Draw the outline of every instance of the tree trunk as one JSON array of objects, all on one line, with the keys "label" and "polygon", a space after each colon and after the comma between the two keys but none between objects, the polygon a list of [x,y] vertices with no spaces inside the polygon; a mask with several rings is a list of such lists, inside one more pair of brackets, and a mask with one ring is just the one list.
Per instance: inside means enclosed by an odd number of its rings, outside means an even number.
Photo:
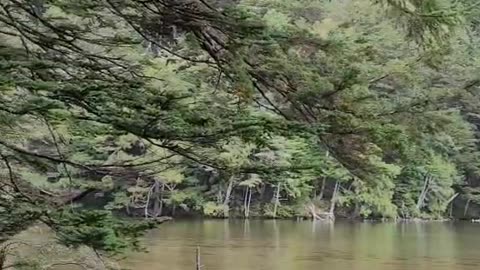
[{"label": "tree trunk", "polygon": [[150,199],[154,185],[152,185],[152,186],[149,190],[147,194],[147,199],[144,211],[145,216],[146,220],[149,216],[149,212],[148,210],[150,202]]},{"label": "tree trunk", "polygon": [[224,199],[222,189],[219,189],[218,193],[217,194],[217,203],[219,204],[223,204]]},{"label": "tree trunk", "polygon": [[320,193],[317,198],[321,201],[323,199],[324,191],[326,183],[326,177],[323,177],[322,181],[321,190],[320,188]]},{"label": "tree trunk", "polygon": [[[324,195],[324,193],[326,182],[326,176],[324,176],[322,180],[322,183],[320,193],[317,198],[319,199],[317,200],[322,200]],[[326,151],[325,157],[328,158],[329,156],[329,151]]]},{"label": "tree trunk", "polygon": [[246,207],[245,217],[248,218],[249,218],[250,205],[251,203],[252,189],[250,188],[248,188],[248,197]]},{"label": "tree trunk", "polygon": [[456,193],[450,197],[445,204],[446,207],[450,206],[448,205],[453,205],[453,203],[452,203],[455,198],[460,194],[458,193]]},{"label": "tree trunk", "polygon": [[277,210],[279,204],[280,198],[279,199],[280,195],[280,190],[281,186],[280,182],[277,186],[276,190],[275,199],[274,207],[273,218],[276,218]]},{"label": "tree trunk", "polygon": [[334,215],[335,206],[336,202],[336,197],[338,192],[339,186],[339,185],[338,181],[336,181],[334,190],[332,196],[331,200],[330,209],[329,213],[332,218]]},{"label": "tree trunk", "polygon": [[125,208],[127,215],[130,215],[130,206],[129,208],[130,204],[130,201],[126,203],[128,204],[125,205]]},{"label": "tree trunk", "polygon": [[4,269],[6,263],[8,251],[8,246],[3,246],[1,247],[0,248],[0,270]]},{"label": "tree trunk", "polygon": [[453,218],[453,203],[451,203],[449,209],[449,218]]},{"label": "tree trunk", "polygon": [[215,177],[216,174],[212,171],[211,171],[208,177],[206,182],[207,186],[207,191],[211,190],[213,181]]},{"label": "tree trunk", "polygon": [[244,215],[246,218],[246,206],[247,200],[248,188],[249,188],[248,185],[245,189],[243,199],[244,199],[243,203]]},{"label": "tree trunk", "polygon": [[228,217],[229,215],[229,206],[230,198],[233,188],[234,177],[233,174],[230,178],[227,188],[224,201],[223,204],[224,213],[224,217]]},{"label": "tree trunk", "polygon": [[247,218],[248,218],[247,208],[247,204],[249,189],[248,185],[245,189],[244,196],[244,201],[243,205],[244,209],[244,217]]},{"label": "tree trunk", "polygon": [[447,200],[446,204],[448,205],[449,204],[460,194],[458,193],[456,193],[450,197],[449,200]]},{"label": "tree trunk", "polygon": [[465,205],[464,210],[464,215],[462,216],[466,217],[468,210],[470,202],[470,199],[468,199]]},{"label": "tree trunk", "polygon": [[431,177],[427,175],[425,178],[424,184],[421,192],[417,202],[417,209],[419,210],[423,207],[424,201],[428,192],[429,187],[430,185]]},{"label": "tree trunk", "polygon": [[154,217],[158,217],[161,213],[161,207],[160,190],[160,183],[159,181],[155,181],[154,186],[154,196],[155,200],[154,201],[153,212],[152,216]]},{"label": "tree trunk", "polygon": [[160,203],[158,216],[162,216],[163,212],[163,200],[165,188],[165,185],[162,181],[162,186],[159,201],[160,199]]}]

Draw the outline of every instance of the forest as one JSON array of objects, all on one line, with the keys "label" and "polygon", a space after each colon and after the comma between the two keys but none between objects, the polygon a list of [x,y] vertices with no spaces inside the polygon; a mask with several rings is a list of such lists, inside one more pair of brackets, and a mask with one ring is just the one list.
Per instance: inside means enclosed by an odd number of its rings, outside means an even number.
[{"label": "forest", "polygon": [[[34,224],[43,223],[55,232],[60,242],[69,247],[88,246],[99,252],[116,254],[124,250],[140,248],[138,237],[168,217],[311,219],[326,221],[337,219],[412,220],[474,219],[480,217],[480,23],[480,3],[472,0],[154,0],[0,0],[0,244]],[[0,270],[5,267],[0,248]]]}]

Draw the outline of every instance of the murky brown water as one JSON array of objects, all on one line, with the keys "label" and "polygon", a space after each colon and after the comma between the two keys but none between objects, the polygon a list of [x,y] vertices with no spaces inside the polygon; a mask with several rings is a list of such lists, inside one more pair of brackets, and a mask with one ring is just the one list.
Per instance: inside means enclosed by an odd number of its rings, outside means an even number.
[{"label": "murky brown water", "polygon": [[150,233],[145,240],[151,252],[144,254],[133,254],[122,264],[126,267],[137,270],[195,270],[195,249],[197,244],[201,249],[202,270],[295,270],[311,269],[344,270],[438,270],[461,270],[480,269],[480,224],[460,223],[410,223],[406,224],[380,223],[356,223],[338,222],[333,225],[320,223],[285,221],[250,221],[207,220],[203,221],[177,221],[161,225],[160,228]]}]

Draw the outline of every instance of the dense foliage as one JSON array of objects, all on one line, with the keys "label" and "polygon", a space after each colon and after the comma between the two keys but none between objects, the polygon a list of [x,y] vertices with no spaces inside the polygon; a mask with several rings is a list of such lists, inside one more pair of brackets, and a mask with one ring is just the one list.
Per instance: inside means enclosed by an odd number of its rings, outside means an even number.
[{"label": "dense foliage", "polygon": [[57,232],[61,243],[71,246],[88,245],[96,250],[115,254],[129,248],[139,248],[136,238],[153,223],[131,224],[118,216],[203,215],[213,217],[310,217],[329,220],[335,216],[355,218],[419,218],[466,217],[470,204],[479,203],[480,159],[477,140],[480,52],[476,4],[467,0],[458,1],[280,0],[207,1],[133,0],[46,0],[42,1],[0,0],[0,153],[2,160],[0,190],[0,236],[2,241],[40,220]]}]

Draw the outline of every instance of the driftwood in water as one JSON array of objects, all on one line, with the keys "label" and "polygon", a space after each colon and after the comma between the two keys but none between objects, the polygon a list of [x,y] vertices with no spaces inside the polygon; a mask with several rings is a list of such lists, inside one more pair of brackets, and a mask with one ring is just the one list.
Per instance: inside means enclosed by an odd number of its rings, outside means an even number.
[{"label": "driftwood in water", "polygon": [[331,213],[322,211],[316,207],[312,202],[307,208],[311,215],[313,220],[328,221],[332,221],[334,220],[334,216]]},{"label": "driftwood in water", "polygon": [[199,245],[198,247],[197,245],[196,252],[196,270],[200,270],[203,266],[201,264],[200,248]]},{"label": "driftwood in water", "polygon": [[310,213],[313,219],[316,220],[329,221],[333,221],[335,218],[334,212],[338,194],[339,193],[340,185],[338,181],[336,181],[332,196],[330,202],[330,207],[328,212],[323,211],[317,208],[313,202],[305,208],[310,212]]},{"label": "driftwood in water", "polygon": [[161,224],[165,222],[171,221],[172,219],[172,217],[166,216],[160,216],[162,217],[157,217],[153,220],[158,224]]}]

